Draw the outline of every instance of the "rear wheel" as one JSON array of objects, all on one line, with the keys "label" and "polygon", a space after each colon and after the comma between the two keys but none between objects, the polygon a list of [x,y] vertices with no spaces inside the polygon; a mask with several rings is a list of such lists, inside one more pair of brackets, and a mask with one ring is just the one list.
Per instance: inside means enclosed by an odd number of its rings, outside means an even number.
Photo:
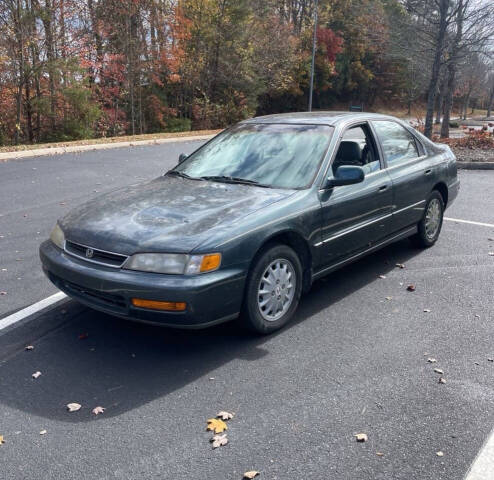
[{"label": "rear wheel", "polygon": [[439,236],[442,227],[444,208],[444,202],[441,194],[437,191],[433,191],[427,201],[422,220],[418,223],[418,233],[411,237],[411,239],[414,245],[421,248],[428,248],[435,244]]},{"label": "rear wheel", "polygon": [[248,277],[242,312],[242,320],[248,328],[258,333],[265,334],[275,331],[285,325],[293,316],[298,305],[302,289],[302,265],[295,251],[286,245],[275,245],[267,248],[259,254],[252,267]]}]

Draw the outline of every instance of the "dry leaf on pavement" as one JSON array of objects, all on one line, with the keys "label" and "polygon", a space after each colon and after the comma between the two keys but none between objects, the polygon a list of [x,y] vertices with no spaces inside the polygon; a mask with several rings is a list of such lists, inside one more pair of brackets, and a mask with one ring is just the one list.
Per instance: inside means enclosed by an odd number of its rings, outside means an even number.
[{"label": "dry leaf on pavement", "polygon": [[429,313],[432,311],[429,309],[424,309],[424,311],[423,309],[424,313]]},{"label": "dry leaf on pavement", "polygon": [[436,368],[435,367],[434,372],[442,375],[444,373],[442,369]]},{"label": "dry leaf on pavement", "polygon": [[245,472],[243,478],[250,479],[252,479],[260,475],[260,472],[256,471],[247,471],[249,472]]},{"label": "dry leaf on pavement", "polygon": [[229,420],[233,418],[234,414],[225,411],[221,411],[217,414],[217,418],[221,418],[223,420]]},{"label": "dry leaf on pavement", "polygon": [[25,348],[25,350],[33,350],[34,348],[34,346],[32,345],[27,345]]},{"label": "dry leaf on pavement", "polygon": [[401,263],[397,263],[396,266],[397,267],[401,269],[404,269],[405,267],[405,265]]},{"label": "dry leaf on pavement", "polygon": [[443,384],[447,383],[446,382],[446,380],[442,377],[440,377],[438,381],[438,383]]},{"label": "dry leaf on pavement", "polygon": [[32,374],[32,378],[37,379],[40,375],[41,377],[41,372],[39,371],[37,371]]},{"label": "dry leaf on pavement", "polygon": [[3,435],[0,435],[0,445],[1,445],[5,443]]},{"label": "dry leaf on pavement", "polygon": [[438,451],[437,453],[436,451],[436,455],[440,457],[444,456],[444,453],[442,451]]},{"label": "dry leaf on pavement", "polygon": [[384,456],[384,453],[380,452],[376,452],[376,455],[381,457]]},{"label": "dry leaf on pavement", "polygon": [[38,433],[41,435],[45,435],[47,432],[47,430],[43,429],[45,430],[42,430]]},{"label": "dry leaf on pavement", "polygon": [[103,413],[105,410],[105,408],[100,406],[96,406],[92,411],[93,414],[96,415]]},{"label": "dry leaf on pavement", "polygon": [[435,363],[438,361],[434,358],[428,358],[427,361],[429,363]]},{"label": "dry leaf on pavement", "polygon": [[364,433],[360,433],[353,435],[356,437],[356,441],[359,442],[366,442],[368,439],[367,435]]},{"label": "dry leaf on pavement", "polygon": [[216,434],[221,433],[227,429],[228,428],[226,424],[223,420],[215,418],[212,418],[207,420],[207,430],[215,431],[213,432]]},{"label": "dry leaf on pavement", "polygon": [[416,290],[416,287],[412,284],[411,284],[407,286],[407,291],[411,291],[412,292]]},{"label": "dry leaf on pavement", "polygon": [[212,441],[212,448],[214,449],[227,444],[228,442],[228,440],[226,434],[221,434],[223,435],[217,435],[213,436],[210,440],[211,443]]},{"label": "dry leaf on pavement", "polygon": [[70,403],[66,405],[69,412],[75,412],[81,409],[82,406],[80,404],[76,403]]}]

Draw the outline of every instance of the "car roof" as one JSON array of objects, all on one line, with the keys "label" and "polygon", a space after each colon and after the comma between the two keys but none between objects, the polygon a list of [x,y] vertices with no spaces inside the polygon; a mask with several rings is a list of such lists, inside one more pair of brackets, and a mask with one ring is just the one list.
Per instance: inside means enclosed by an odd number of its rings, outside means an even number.
[{"label": "car roof", "polygon": [[353,120],[382,119],[394,119],[396,118],[380,114],[364,112],[321,111],[315,112],[297,112],[277,114],[255,117],[244,121],[241,123],[270,123],[303,124],[321,124],[334,126],[338,123]]}]

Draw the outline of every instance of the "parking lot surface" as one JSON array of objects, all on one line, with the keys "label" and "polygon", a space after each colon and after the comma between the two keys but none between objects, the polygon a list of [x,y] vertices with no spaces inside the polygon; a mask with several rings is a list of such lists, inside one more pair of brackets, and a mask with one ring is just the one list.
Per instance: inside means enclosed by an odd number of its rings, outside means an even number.
[{"label": "parking lot surface", "polygon": [[[240,479],[246,470],[260,470],[262,479],[404,479],[462,480],[494,424],[494,325],[493,277],[494,273],[494,227],[446,221],[438,244],[429,250],[415,250],[407,241],[399,242],[317,282],[302,301],[294,322],[280,332],[267,337],[250,336],[232,323],[201,331],[179,331],[126,322],[85,308],[69,300],[30,321],[21,322],[0,332],[0,433],[6,442],[0,446],[0,478],[87,479]],[[179,152],[193,150],[193,143],[68,155],[0,164],[2,214],[0,218],[1,278],[0,318],[57,291],[42,277],[35,248],[48,234],[57,217],[93,195],[136,180],[151,178],[174,165]],[[494,172],[461,171],[462,190],[455,204],[447,212],[448,217],[494,225]],[[222,409],[236,414],[228,423],[228,445],[212,450],[205,422]],[[72,401],[83,405],[79,411],[70,414],[65,406]],[[356,433],[367,433],[368,442],[356,443]],[[98,417],[90,412],[98,405],[106,409]],[[414,293],[406,290],[410,283],[416,287]]]}]

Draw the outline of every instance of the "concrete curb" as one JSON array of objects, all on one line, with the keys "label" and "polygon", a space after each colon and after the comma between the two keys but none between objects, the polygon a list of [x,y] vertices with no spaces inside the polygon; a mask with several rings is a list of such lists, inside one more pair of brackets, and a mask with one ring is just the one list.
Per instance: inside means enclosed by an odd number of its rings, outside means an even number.
[{"label": "concrete curb", "polygon": [[458,169],[475,170],[494,170],[494,162],[457,162],[457,165]]},{"label": "concrete curb", "polygon": [[81,152],[136,146],[155,145],[170,143],[203,140],[207,140],[215,136],[211,134],[209,135],[204,135],[184,136],[156,139],[119,142],[84,145],[62,147],[44,148],[11,152],[0,152],[0,162],[10,160],[32,157]]}]

